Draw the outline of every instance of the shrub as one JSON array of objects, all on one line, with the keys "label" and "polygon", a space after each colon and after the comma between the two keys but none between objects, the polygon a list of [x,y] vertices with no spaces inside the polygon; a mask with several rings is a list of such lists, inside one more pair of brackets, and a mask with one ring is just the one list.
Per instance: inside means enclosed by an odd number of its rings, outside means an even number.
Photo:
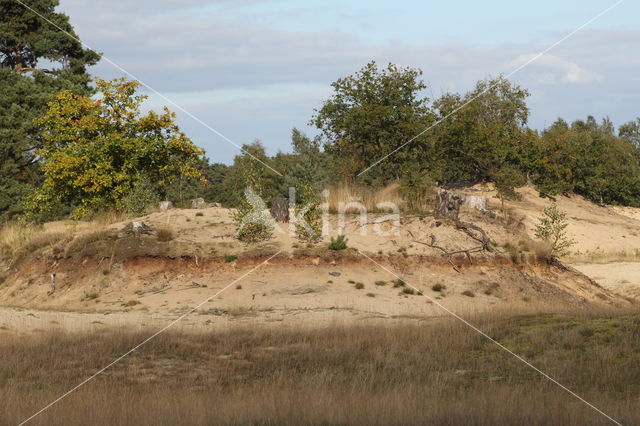
[{"label": "shrub", "polygon": [[535,228],[535,236],[541,240],[548,243],[551,248],[551,256],[561,256],[567,254],[569,248],[576,243],[570,239],[569,240],[566,230],[568,223],[566,219],[566,214],[558,209],[556,204],[552,203],[551,205],[545,208],[537,226]]},{"label": "shrub", "polygon": [[245,158],[248,162],[242,168],[243,177],[246,187],[244,193],[245,197],[242,198],[233,217],[236,226],[238,239],[243,242],[252,243],[268,240],[272,237],[275,222],[273,218],[267,211],[267,207],[264,201],[261,197],[261,185],[262,181],[261,177],[264,170],[263,165],[250,158]]},{"label": "shrub", "polygon": [[124,206],[127,216],[132,217],[142,216],[154,210],[160,201],[160,198],[153,184],[146,178],[140,178],[133,187],[124,200]]},{"label": "shrub", "polygon": [[236,287],[237,291],[238,290],[242,289],[242,285],[238,284]]},{"label": "shrub", "polygon": [[406,202],[409,211],[419,211],[426,206],[426,201],[433,190],[435,183],[432,178],[422,172],[422,168],[415,164],[408,163],[403,168],[401,175],[399,192],[402,194],[403,198]]},{"label": "shrub", "polygon": [[369,297],[375,297],[375,294],[373,293],[367,293],[366,296]]},{"label": "shrub", "polygon": [[365,287],[363,283],[359,282],[355,283],[355,288],[359,290],[360,289],[364,289],[364,287]]},{"label": "shrub", "polygon": [[301,205],[295,205],[295,225],[297,237],[300,241],[311,243],[316,243],[320,241],[322,237],[322,214],[320,208],[320,200],[317,193],[316,183],[311,180],[308,177],[304,179],[299,188],[300,201]]},{"label": "shrub", "polygon": [[238,228],[238,240],[248,243],[252,243],[264,241],[270,239],[272,236],[272,227],[263,223],[252,222],[246,223]]},{"label": "shrub", "polygon": [[462,292],[462,295],[464,295],[468,297],[475,297],[474,291],[473,293],[471,290],[466,290]]},{"label": "shrub", "polygon": [[237,255],[229,254],[225,254],[224,257],[224,261],[228,263],[232,262],[236,260],[237,260]]},{"label": "shrub", "polygon": [[406,287],[402,289],[402,293],[404,294],[411,295],[415,294],[415,293],[414,289]]},{"label": "shrub", "polygon": [[505,250],[508,254],[510,258],[514,263],[518,263],[521,257],[521,253],[520,248],[509,242],[506,242],[503,246]]},{"label": "shrub", "polygon": [[440,292],[446,288],[447,287],[439,283],[438,283],[436,284],[435,284],[431,287],[432,291],[436,292]]},{"label": "shrub", "polygon": [[393,281],[394,283],[393,287],[396,288],[400,287],[404,287],[406,285],[405,281],[399,278]]},{"label": "shrub", "polygon": [[194,215],[197,217],[201,217],[204,216],[204,213],[202,212],[198,212]]},{"label": "shrub", "polygon": [[122,306],[127,307],[135,306],[136,305],[141,304],[141,302],[135,300],[131,300],[127,302],[122,304]]},{"label": "shrub", "polygon": [[386,282],[381,280],[377,281],[375,283],[376,286],[382,286],[386,285]]},{"label": "shrub", "polygon": [[343,250],[347,248],[347,240],[345,235],[341,234],[335,238],[331,238],[331,241],[328,247],[331,250]]},{"label": "shrub", "polygon": [[173,229],[167,226],[163,226],[165,227],[159,227],[156,231],[156,237],[158,241],[163,242],[167,242],[173,240],[175,237]]},{"label": "shrub", "polygon": [[91,292],[89,293],[85,293],[85,295],[83,299],[81,300],[94,300],[98,298],[99,296],[100,295],[96,292]]}]

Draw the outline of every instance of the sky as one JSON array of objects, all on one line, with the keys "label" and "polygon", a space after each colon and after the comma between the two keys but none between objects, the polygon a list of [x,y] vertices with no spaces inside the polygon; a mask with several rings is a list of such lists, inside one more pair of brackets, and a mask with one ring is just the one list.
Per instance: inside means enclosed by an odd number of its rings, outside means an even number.
[{"label": "sky", "polygon": [[[428,88],[425,93],[431,100],[449,91],[462,92],[470,91],[477,80],[501,74],[529,90],[530,126],[541,130],[559,117],[571,120],[593,115],[599,119],[608,115],[616,126],[640,116],[640,1],[626,0],[568,38],[561,40],[612,5],[618,0],[581,0],[521,2],[501,0],[469,1],[441,1],[255,0],[91,0],[61,0],[58,10],[71,16],[71,22],[83,42],[106,57],[89,71],[94,75],[106,79],[124,76],[126,72],[149,87],[146,108],[158,109],[165,105],[176,112],[180,126],[194,142],[205,149],[211,161],[230,163],[242,144],[261,139],[270,154],[290,150],[291,128],[296,127],[313,136],[318,132],[307,123],[331,92],[330,82],[355,72],[371,60],[420,68]],[[525,67],[517,69],[550,46],[554,47]]]}]

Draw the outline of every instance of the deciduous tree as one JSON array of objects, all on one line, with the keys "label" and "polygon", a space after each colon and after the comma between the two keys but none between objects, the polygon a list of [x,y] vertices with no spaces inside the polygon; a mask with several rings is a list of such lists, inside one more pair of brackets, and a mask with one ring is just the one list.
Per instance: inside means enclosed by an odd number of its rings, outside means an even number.
[{"label": "deciduous tree", "polygon": [[60,201],[74,205],[74,217],[82,216],[95,211],[114,207],[123,208],[123,199],[140,179],[147,179],[158,188],[159,195],[163,195],[164,187],[172,177],[183,175],[192,178],[200,175],[197,162],[204,151],[192,143],[175,123],[175,114],[165,107],[161,113],[151,111],[145,114],[141,113],[141,105],[146,96],[134,94],[140,83],[123,79],[108,81],[97,80],[97,87],[102,96],[97,100],[65,90],[59,93],[48,105],[48,109],[43,117],[36,121],[41,130],[42,146],[37,152],[42,161],[44,176],[43,185],[28,197],[26,204],[32,216],[47,210]]}]

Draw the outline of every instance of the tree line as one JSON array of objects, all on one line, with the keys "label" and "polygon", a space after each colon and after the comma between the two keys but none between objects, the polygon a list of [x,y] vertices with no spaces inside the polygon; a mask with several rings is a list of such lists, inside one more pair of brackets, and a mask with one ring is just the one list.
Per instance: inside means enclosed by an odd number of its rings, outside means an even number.
[{"label": "tree line", "polygon": [[[101,57],[12,0],[0,0],[0,111],[0,222],[20,217],[40,221],[66,217],[86,217],[104,210],[117,209],[139,213],[147,204],[166,199],[183,206],[196,196],[234,207],[242,207],[245,186],[253,186],[265,200],[288,196],[290,186],[298,188],[307,200],[324,185],[344,182],[375,187],[397,182],[410,207],[419,203],[433,185],[448,186],[462,183],[493,182],[503,200],[516,196],[514,188],[530,182],[547,196],[573,192],[599,203],[640,206],[640,118],[616,128],[607,117],[599,121],[591,116],[569,123],[560,118],[541,132],[528,127],[528,91],[502,77],[480,80],[468,93],[447,93],[434,100],[427,97],[421,69],[393,65],[381,66],[372,61],[353,74],[332,82],[332,94],[311,115],[309,123],[318,129],[319,136],[309,137],[294,127],[291,134],[291,151],[269,155],[259,140],[244,145],[231,166],[213,162],[175,125],[175,114],[167,109],[145,113],[140,110],[145,97],[138,93],[138,83],[121,79],[106,81],[93,78],[86,69],[98,62]],[[57,0],[34,0],[30,6],[75,37],[67,16],[55,11]]]}]

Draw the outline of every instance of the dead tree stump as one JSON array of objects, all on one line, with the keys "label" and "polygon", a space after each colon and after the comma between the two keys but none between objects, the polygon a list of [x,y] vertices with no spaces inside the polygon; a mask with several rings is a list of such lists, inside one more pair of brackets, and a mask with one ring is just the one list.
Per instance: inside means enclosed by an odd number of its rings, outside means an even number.
[{"label": "dead tree stump", "polygon": [[278,197],[271,200],[271,205],[270,212],[273,218],[278,222],[289,222],[289,207],[287,198]]},{"label": "dead tree stump", "polygon": [[462,196],[452,191],[448,191],[443,189],[437,191],[436,202],[434,213],[434,217],[437,219],[448,219],[457,223],[460,207],[464,201]]},{"label": "dead tree stump", "polygon": [[144,234],[153,234],[153,229],[141,221],[134,221],[127,224],[119,233],[119,237],[124,237],[133,235],[138,237]]}]

